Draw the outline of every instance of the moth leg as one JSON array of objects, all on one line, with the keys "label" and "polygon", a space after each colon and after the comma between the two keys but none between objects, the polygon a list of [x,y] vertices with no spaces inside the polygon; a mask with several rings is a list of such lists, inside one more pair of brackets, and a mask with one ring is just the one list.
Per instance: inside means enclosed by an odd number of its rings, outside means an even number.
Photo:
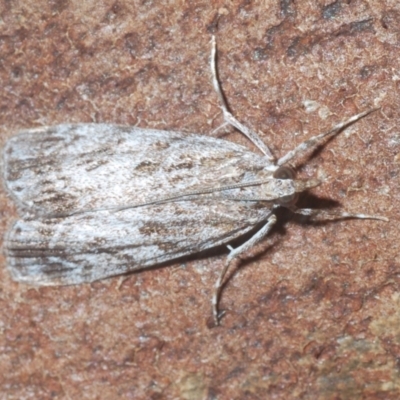
[{"label": "moth leg", "polygon": [[[211,132],[211,136],[217,135],[216,134],[216,133],[224,128],[228,125],[230,124],[228,122],[224,122],[223,124],[216,128]],[[218,135],[217,136],[218,138]]]},{"label": "moth leg", "polygon": [[216,65],[216,41],[215,36],[212,36],[211,63],[211,69],[213,78],[212,80],[215,91],[216,91],[220,101],[222,111],[226,122],[233,126],[246,136],[253,144],[259,148],[262,153],[266,156],[269,161],[274,161],[275,159],[267,145],[263,142],[256,132],[245,126],[233,116],[229,110],[220,85],[218,78],[217,70]]},{"label": "moth leg", "polygon": [[231,264],[233,260],[253,247],[257,243],[263,239],[271,230],[277,219],[275,215],[271,214],[268,218],[267,223],[247,241],[235,249],[228,245],[230,252],[227,258],[223,269],[215,285],[215,288],[212,300],[213,314],[214,320],[216,325],[218,325],[219,321],[218,304],[223,283],[224,279]]},{"label": "moth leg", "polygon": [[294,149],[290,151],[282,157],[277,161],[277,165],[280,166],[285,164],[300,154],[300,155],[310,149],[316,148],[320,143],[324,139],[335,136],[336,134],[340,133],[342,129],[353,123],[357,121],[363,117],[376,110],[377,109],[368,110],[353,116],[347,120],[340,123],[336,125],[328,131],[318,135],[316,135],[305,141],[301,143]]},{"label": "moth leg", "polygon": [[389,220],[388,218],[380,216],[363,214],[361,213],[349,213],[344,211],[338,210],[334,210],[326,211],[328,210],[310,209],[298,209],[295,207],[288,208],[294,213],[298,215],[306,216],[309,220],[314,221],[321,221],[339,219],[353,218],[358,219],[373,219],[388,222]]}]

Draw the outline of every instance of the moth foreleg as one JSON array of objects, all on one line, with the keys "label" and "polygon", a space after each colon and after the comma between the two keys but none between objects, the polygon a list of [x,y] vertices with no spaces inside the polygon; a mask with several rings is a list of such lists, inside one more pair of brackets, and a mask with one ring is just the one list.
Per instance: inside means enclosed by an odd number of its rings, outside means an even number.
[{"label": "moth foreleg", "polygon": [[249,140],[253,142],[270,161],[274,161],[275,159],[267,145],[263,142],[256,132],[245,126],[233,116],[229,110],[219,82],[218,77],[216,65],[216,41],[215,36],[212,36],[211,63],[211,69],[213,78],[212,82],[215,90],[216,91],[220,101],[221,107],[226,123],[227,123],[233,126],[246,136]]},{"label": "moth foreleg", "polygon": [[220,324],[219,323],[218,304],[221,290],[224,283],[224,279],[231,264],[234,259],[238,257],[242,254],[246,252],[265,237],[271,230],[277,219],[275,215],[271,214],[268,218],[267,223],[248,240],[244,243],[235,249],[228,245],[230,252],[227,258],[223,269],[216,283],[212,301],[213,313],[214,320],[216,325]]}]

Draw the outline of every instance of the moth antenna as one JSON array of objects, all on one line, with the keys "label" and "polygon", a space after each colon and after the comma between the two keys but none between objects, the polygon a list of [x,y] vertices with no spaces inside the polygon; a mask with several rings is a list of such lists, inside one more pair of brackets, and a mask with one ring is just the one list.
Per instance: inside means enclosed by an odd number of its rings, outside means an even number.
[{"label": "moth antenna", "polygon": [[355,115],[347,120],[336,125],[328,131],[324,133],[314,136],[298,145],[295,149],[291,150],[277,161],[277,165],[280,166],[286,164],[298,155],[303,153],[310,149],[312,149],[319,145],[322,140],[327,138],[332,137],[341,132],[342,129],[359,120],[369,114],[379,109],[377,108],[371,109]]},{"label": "moth antenna", "polygon": [[349,213],[345,211],[336,210],[332,210],[308,209],[298,209],[295,207],[288,207],[291,211],[298,215],[306,216],[312,221],[321,221],[339,219],[369,219],[378,220],[386,222],[390,222],[388,218],[381,216],[364,214],[360,213]]}]

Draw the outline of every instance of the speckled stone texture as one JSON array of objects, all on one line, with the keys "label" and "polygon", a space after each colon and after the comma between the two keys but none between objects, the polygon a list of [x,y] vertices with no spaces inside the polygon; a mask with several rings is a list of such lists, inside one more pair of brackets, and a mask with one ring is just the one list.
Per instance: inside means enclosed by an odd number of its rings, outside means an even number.
[{"label": "speckled stone texture", "polygon": [[[217,98],[212,87],[209,61],[211,33],[217,34],[220,80],[234,116],[256,130],[279,157],[307,138],[356,113],[377,107],[381,108],[350,127],[299,168],[300,177],[319,177],[326,182],[300,201],[303,206],[322,207],[337,206],[347,210],[388,216],[390,223],[355,220],[323,224],[302,224],[280,213],[281,223],[243,262],[224,288],[220,307],[227,311],[220,327],[210,328],[210,296],[227,252],[223,249],[209,258],[195,258],[158,269],[84,285],[55,288],[34,288],[11,282],[3,255],[0,259],[0,399],[161,399],[208,400],[253,399],[398,399],[400,395],[400,309],[399,206],[400,136],[399,132],[400,32],[400,5],[398,1],[327,0],[205,1],[134,1],[18,0],[0,2],[0,145],[20,129],[66,122],[109,122],[209,134],[223,122]],[[5,231],[18,212],[1,189],[1,231]],[[225,138],[252,147],[239,133],[229,130]]]}]

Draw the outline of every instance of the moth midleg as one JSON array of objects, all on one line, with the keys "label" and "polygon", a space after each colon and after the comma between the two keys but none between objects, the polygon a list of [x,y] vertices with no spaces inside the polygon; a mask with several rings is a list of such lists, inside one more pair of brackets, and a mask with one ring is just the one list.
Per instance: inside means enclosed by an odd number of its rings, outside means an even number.
[{"label": "moth midleg", "polygon": [[259,148],[261,152],[265,155],[269,161],[274,161],[275,159],[267,145],[263,142],[256,132],[245,126],[233,116],[229,110],[219,82],[216,65],[216,41],[215,36],[212,36],[212,43],[210,65],[213,79],[212,80],[213,85],[216,92],[219,98],[221,108],[224,116],[225,122],[233,126],[246,136],[253,144]]},{"label": "moth midleg", "polygon": [[389,220],[388,218],[380,216],[364,214],[360,213],[349,213],[344,211],[338,210],[331,210],[309,209],[299,209],[295,207],[288,207],[293,213],[307,217],[311,221],[323,221],[335,219],[344,219],[348,218],[361,219],[371,219],[380,220],[388,222]]},{"label": "moth midleg", "polygon": [[229,246],[230,252],[226,260],[223,270],[222,270],[218,279],[215,284],[215,288],[212,300],[213,313],[215,324],[217,325],[219,324],[218,313],[218,304],[221,290],[224,282],[224,278],[226,275],[233,260],[250,249],[256,244],[264,238],[271,230],[273,226],[277,220],[275,214],[271,214],[267,219],[267,223],[248,240],[244,243],[235,249]]},{"label": "moth midleg", "polygon": [[285,155],[278,160],[276,164],[279,166],[286,164],[298,155],[300,155],[308,150],[315,148],[320,145],[322,140],[332,137],[341,132],[343,128],[357,121],[363,117],[376,110],[377,109],[371,109],[355,115],[351,117],[345,121],[339,123],[333,127],[328,131],[321,134],[316,135],[308,139],[301,143],[294,149],[290,151]]}]

